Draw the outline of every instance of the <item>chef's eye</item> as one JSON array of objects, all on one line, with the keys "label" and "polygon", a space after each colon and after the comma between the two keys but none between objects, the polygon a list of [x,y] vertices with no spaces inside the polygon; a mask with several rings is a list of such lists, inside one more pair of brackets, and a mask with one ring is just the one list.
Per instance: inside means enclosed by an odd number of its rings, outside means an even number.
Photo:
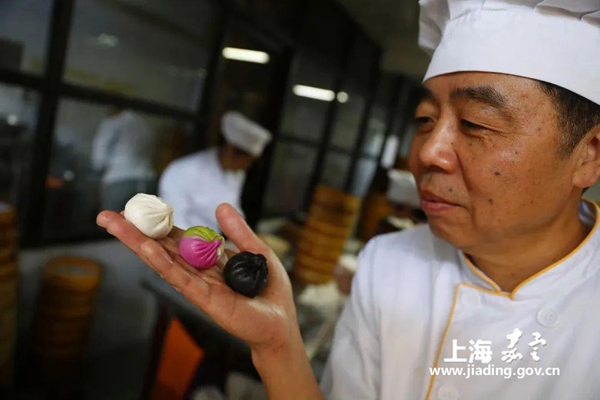
[{"label": "chef's eye", "polygon": [[462,127],[468,130],[473,130],[471,131],[478,130],[485,130],[486,128],[482,126],[463,119],[461,122]]},{"label": "chef's eye", "polygon": [[417,124],[419,131],[425,131],[431,129],[433,123],[433,119],[432,118],[423,116],[424,117],[416,117],[415,120]]}]

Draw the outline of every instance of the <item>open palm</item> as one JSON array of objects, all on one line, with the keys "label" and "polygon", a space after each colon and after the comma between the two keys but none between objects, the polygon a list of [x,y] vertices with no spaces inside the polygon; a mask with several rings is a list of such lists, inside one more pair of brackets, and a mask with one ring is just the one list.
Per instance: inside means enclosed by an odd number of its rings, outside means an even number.
[{"label": "open palm", "polygon": [[139,256],[142,260],[190,301],[207,314],[219,325],[254,348],[276,348],[287,341],[295,327],[296,317],[290,282],[284,268],[269,247],[258,238],[235,209],[227,204],[222,204],[216,211],[217,218],[224,233],[240,250],[263,254],[267,258],[269,270],[269,279],[266,287],[258,297],[248,298],[235,292],[225,284],[222,273],[222,264],[208,270],[196,270],[179,256],[179,241],[184,231],[174,227],[168,237],[158,240],[154,240],[144,235],[120,214],[107,210],[98,215],[97,222]]}]

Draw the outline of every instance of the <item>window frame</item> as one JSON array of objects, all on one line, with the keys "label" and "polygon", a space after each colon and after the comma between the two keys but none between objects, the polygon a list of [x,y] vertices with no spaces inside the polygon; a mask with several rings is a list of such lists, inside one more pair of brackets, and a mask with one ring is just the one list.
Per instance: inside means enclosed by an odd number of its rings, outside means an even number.
[{"label": "window frame", "polygon": [[287,137],[284,133],[278,134],[284,111],[283,103],[289,92],[289,83],[293,58],[300,47],[299,38],[310,15],[308,11],[311,6],[319,5],[323,0],[298,1],[295,25],[292,36],[287,32],[278,31],[275,26],[261,23],[256,17],[237,8],[234,0],[206,0],[218,5],[219,14],[212,27],[213,42],[210,46],[205,85],[194,111],[150,100],[142,99],[67,82],[64,76],[69,41],[72,29],[76,0],[51,0],[46,46],[44,71],[39,75],[28,72],[0,68],[0,83],[33,90],[39,95],[37,117],[32,128],[31,159],[24,161],[29,163],[31,172],[17,201],[20,212],[20,245],[24,248],[36,248],[50,245],[108,239],[109,235],[99,230],[98,235],[61,240],[43,237],[43,226],[46,196],[46,179],[50,166],[55,136],[55,127],[60,101],[66,99],[106,105],[112,105],[161,117],[168,117],[184,123],[194,123],[194,144],[187,150],[193,152],[206,147],[209,143],[208,135],[204,135],[211,112],[213,94],[221,57],[221,52],[230,22],[235,19],[242,20],[260,34],[271,38],[285,48],[287,70],[278,74],[273,90],[282,101],[271,107],[269,121],[273,128],[274,138],[265,155],[264,177],[257,188],[257,199],[253,202],[255,222],[266,214],[263,205],[272,163],[273,154],[279,140],[308,146],[317,150],[304,205],[308,208],[313,192],[321,177],[324,162],[329,151],[350,156],[351,160],[346,179],[346,189],[351,190],[352,178],[361,158],[376,159],[380,157],[366,154],[362,149],[371,108],[374,101],[379,75],[380,46],[360,27],[343,5],[334,0],[329,0],[330,4],[345,19],[349,34],[344,36],[343,58],[336,67],[335,90],[340,91],[345,82],[347,65],[355,38],[363,34],[374,48],[376,56],[373,62],[371,80],[357,138],[351,150],[338,148],[331,143],[332,126],[336,116],[336,101],[330,102],[320,140],[316,141]]},{"label": "window frame", "polygon": [[47,36],[47,46],[45,54],[45,68],[41,75],[31,73],[0,68],[0,83],[7,84],[33,90],[40,96],[36,122],[33,127],[33,134],[30,164],[30,175],[24,192],[20,193],[17,202],[20,209],[20,219],[21,232],[20,243],[22,248],[34,248],[52,244],[69,243],[102,239],[107,239],[108,235],[102,232],[91,237],[79,237],[67,240],[47,240],[43,238],[43,228],[40,221],[44,221],[46,190],[45,183],[50,165],[55,135],[55,124],[61,99],[67,99],[99,104],[117,106],[160,117],[168,117],[184,123],[192,122],[195,126],[194,130],[197,141],[194,150],[202,147],[202,130],[206,123],[206,117],[210,111],[209,105],[205,104],[204,99],[209,99],[214,80],[214,72],[220,57],[220,49],[228,15],[226,8],[220,10],[213,32],[215,39],[210,49],[209,61],[207,67],[208,72],[205,85],[197,106],[193,111],[159,102],[133,97],[75,84],[64,80],[64,72],[75,4],[77,0],[52,0]]}]

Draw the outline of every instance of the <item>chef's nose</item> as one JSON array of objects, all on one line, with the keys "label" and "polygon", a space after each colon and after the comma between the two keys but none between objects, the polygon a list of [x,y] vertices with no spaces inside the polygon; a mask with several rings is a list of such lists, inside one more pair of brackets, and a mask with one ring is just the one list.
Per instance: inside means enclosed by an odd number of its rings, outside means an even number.
[{"label": "chef's nose", "polygon": [[422,165],[427,168],[437,168],[443,170],[444,172],[451,173],[455,171],[458,165],[458,158],[456,154],[455,145],[457,138],[457,130],[451,121],[444,121],[440,119],[433,130],[429,133],[424,143],[419,152],[419,160]]}]

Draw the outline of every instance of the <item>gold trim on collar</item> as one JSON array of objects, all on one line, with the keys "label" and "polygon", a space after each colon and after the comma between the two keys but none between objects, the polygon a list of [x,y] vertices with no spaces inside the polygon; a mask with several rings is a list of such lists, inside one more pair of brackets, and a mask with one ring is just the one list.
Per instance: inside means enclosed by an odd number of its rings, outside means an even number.
[{"label": "gold trim on collar", "polygon": [[579,251],[590,239],[595,231],[596,231],[600,223],[600,207],[593,201],[582,198],[582,200],[591,205],[592,205],[595,211],[595,220],[594,225],[586,237],[577,247],[564,257],[534,274],[517,285],[511,293],[503,292],[501,289],[496,283],[475,266],[472,263],[464,252],[461,253],[468,267],[478,276],[487,283],[493,287],[495,291],[488,291],[494,294],[501,294],[515,301],[515,296],[518,290],[519,290],[528,283],[562,263]]}]

